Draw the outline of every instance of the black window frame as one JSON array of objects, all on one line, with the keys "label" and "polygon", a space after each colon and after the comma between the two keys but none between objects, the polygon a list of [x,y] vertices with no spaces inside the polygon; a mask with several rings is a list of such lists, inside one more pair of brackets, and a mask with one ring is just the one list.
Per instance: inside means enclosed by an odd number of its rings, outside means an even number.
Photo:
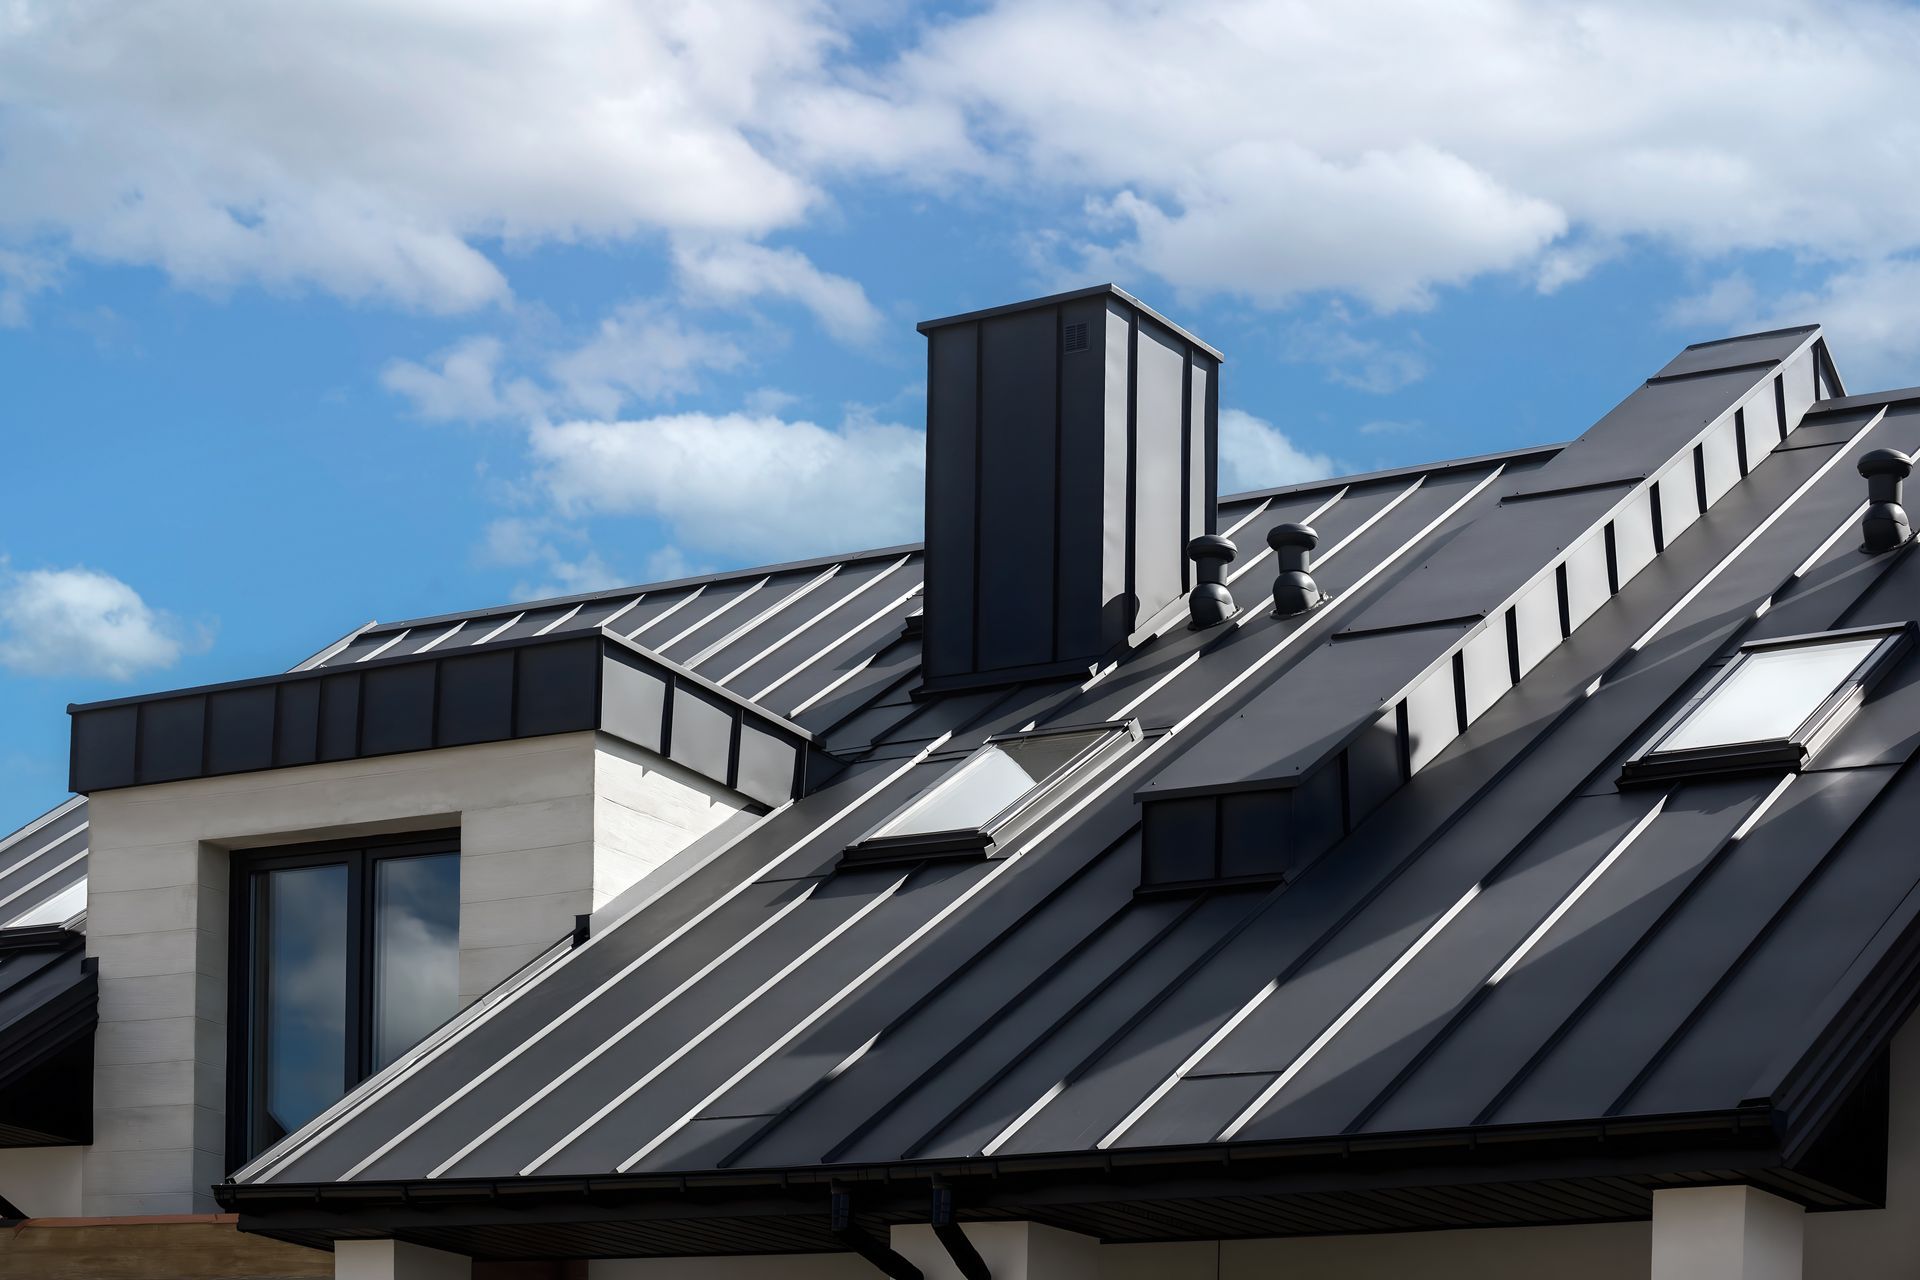
[{"label": "black window frame", "polygon": [[[1621,786],[1650,785],[1686,778],[1770,771],[1797,772],[1846,724],[1879,680],[1912,650],[1916,625],[1910,621],[1750,641],[1744,644],[1651,733],[1622,766],[1618,781]],[[1732,678],[1746,660],[1757,654],[1879,636],[1880,640],[1794,730],[1782,737],[1662,751],[1657,746],[1674,734]]]},{"label": "black window frame", "polygon": [[[1002,837],[1024,824],[1076,784],[1096,762],[1144,737],[1137,719],[1055,726],[992,735],[972,749],[932,757],[922,765],[951,761],[951,768],[918,790],[871,827],[868,834],[846,846],[840,865],[861,867],[923,860],[930,857],[988,857]],[[1005,743],[1071,735],[1096,735],[1081,750],[980,826],[939,831],[878,835],[927,798],[985,750]]]},{"label": "black window frame", "polygon": [[226,1116],[228,1171],[238,1170],[282,1139],[276,1138],[253,1149],[251,1141],[265,1094],[255,1097],[254,1081],[264,1078],[264,1039],[255,1033],[262,1022],[264,993],[256,979],[265,942],[264,931],[255,929],[252,877],[266,871],[337,865],[348,866],[347,924],[348,1010],[344,1067],[347,1093],[374,1074],[373,905],[377,863],[406,858],[460,853],[460,831],[456,828],[236,850],[230,855]]}]

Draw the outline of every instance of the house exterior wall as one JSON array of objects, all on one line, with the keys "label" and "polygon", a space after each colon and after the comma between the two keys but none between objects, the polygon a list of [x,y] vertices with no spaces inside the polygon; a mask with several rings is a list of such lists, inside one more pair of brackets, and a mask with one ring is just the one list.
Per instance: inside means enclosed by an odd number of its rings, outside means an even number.
[{"label": "house exterior wall", "polygon": [[88,950],[99,962],[99,1026],[96,1039],[95,1140],[83,1157],[84,1211],[90,1215],[206,1213],[214,1209],[209,1187],[224,1177],[230,851],[407,830],[459,827],[461,844],[460,993],[464,1003],[488,990],[571,929],[577,915],[586,913],[747,803],[686,771],[599,733],[578,733],[104,792],[92,796]]}]

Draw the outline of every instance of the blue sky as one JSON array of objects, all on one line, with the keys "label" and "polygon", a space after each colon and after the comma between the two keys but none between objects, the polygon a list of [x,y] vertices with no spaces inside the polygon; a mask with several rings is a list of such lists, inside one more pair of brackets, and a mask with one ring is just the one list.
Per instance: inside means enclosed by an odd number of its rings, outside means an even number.
[{"label": "blue sky", "polygon": [[1854,387],[1920,382],[1920,113],[1911,110],[1920,16],[1911,6],[1854,3],[1334,5],[1046,0],[929,10],[873,0],[841,7],[749,1],[458,6],[419,0],[248,8],[68,3],[10,7],[0,34],[0,830],[62,797],[68,702],[278,671],[361,623],[912,539],[917,536],[924,360],[915,320],[1111,279],[1225,349],[1225,481],[1248,487],[1572,437],[1686,342],[1774,324],[1822,321]]}]

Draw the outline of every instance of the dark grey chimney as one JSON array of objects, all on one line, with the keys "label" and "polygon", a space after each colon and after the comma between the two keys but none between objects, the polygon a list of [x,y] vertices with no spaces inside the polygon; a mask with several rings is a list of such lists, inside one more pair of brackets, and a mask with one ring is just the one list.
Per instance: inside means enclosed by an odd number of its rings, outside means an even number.
[{"label": "dark grey chimney", "polygon": [[1193,581],[1187,543],[1214,528],[1219,353],[1111,284],[920,324],[929,341],[924,676],[928,688],[1000,683],[1047,674],[1085,671],[1127,645],[1145,623],[1181,598]]}]

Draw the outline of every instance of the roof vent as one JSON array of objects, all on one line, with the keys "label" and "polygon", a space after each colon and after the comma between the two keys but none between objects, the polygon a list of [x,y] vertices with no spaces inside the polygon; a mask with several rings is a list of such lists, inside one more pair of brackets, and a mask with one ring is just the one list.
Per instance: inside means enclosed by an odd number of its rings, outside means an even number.
[{"label": "roof vent", "polygon": [[1226,567],[1237,555],[1237,546],[1225,536],[1208,534],[1193,538],[1187,545],[1187,555],[1196,565],[1196,584],[1188,595],[1192,629],[1205,629],[1224,622],[1235,614],[1236,606],[1225,580]]},{"label": "roof vent", "polygon": [[1325,599],[1310,573],[1310,556],[1318,541],[1317,532],[1305,524],[1284,521],[1269,531],[1266,541],[1276,554],[1277,574],[1273,589],[1275,616],[1287,617],[1307,612]]},{"label": "roof vent", "polygon": [[1859,473],[1868,480],[1869,504],[1863,520],[1864,550],[1870,554],[1878,554],[1904,545],[1912,536],[1911,526],[1903,504],[1902,486],[1913,467],[1913,458],[1892,449],[1883,448],[1870,451],[1861,457],[1857,465]]},{"label": "roof vent", "polygon": [[1065,324],[1063,328],[1063,341],[1064,351],[1068,353],[1083,352],[1089,350],[1089,325],[1083,321]]}]

